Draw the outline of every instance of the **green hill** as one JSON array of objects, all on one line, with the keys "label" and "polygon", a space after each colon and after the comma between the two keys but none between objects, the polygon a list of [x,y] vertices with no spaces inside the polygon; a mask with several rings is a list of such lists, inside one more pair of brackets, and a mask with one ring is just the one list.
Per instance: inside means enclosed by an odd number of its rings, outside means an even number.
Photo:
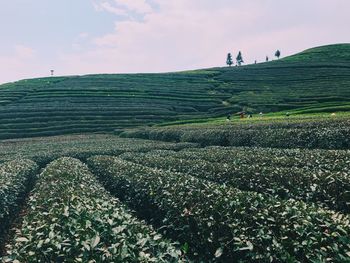
[{"label": "green hill", "polygon": [[176,73],[148,74],[92,75],[33,79],[0,85],[0,139],[65,134],[85,132],[111,132],[115,130],[155,124],[180,120],[212,118],[244,110],[252,112],[271,112],[296,109],[300,112],[350,111],[350,44],[339,44],[310,49],[295,55],[276,61],[239,67],[216,68]]}]

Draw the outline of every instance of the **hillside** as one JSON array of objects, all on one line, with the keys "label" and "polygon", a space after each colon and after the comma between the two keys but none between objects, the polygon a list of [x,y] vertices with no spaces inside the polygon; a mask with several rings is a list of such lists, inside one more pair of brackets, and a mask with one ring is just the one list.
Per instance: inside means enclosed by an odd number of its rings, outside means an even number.
[{"label": "hillside", "polygon": [[179,120],[217,117],[243,110],[254,112],[271,112],[285,110],[300,109],[300,112],[350,111],[350,43],[313,48],[281,60],[240,67],[228,67],[175,73],[155,74],[137,74],[95,75],[31,79],[0,85],[0,139],[88,132],[111,132],[117,129],[129,128]]}]

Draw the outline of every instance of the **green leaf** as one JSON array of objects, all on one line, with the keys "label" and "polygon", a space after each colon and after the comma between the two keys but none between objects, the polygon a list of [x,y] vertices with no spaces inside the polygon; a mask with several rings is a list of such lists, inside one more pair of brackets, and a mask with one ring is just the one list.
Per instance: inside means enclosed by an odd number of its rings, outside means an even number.
[{"label": "green leaf", "polygon": [[157,241],[157,240],[161,239],[162,236],[160,235],[155,235],[153,239],[153,240]]},{"label": "green leaf", "polygon": [[63,215],[67,217],[69,216],[69,210],[68,212],[69,208],[68,206],[65,206]]},{"label": "green leaf", "polygon": [[92,249],[96,247],[100,241],[100,236],[97,234],[91,241],[91,247]]},{"label": "green leaf", "polygon": [[217,249],[215,253],[215,257],[217,258],[221,257],[221,256],[223,253],[223,247],[222,249],[221,247]]},{"label": "green leaf", "polygon": [[189,244],[187,242],[182,246],[182,250],[183,250],[185,254],[188,253],[189,249]]},{"label": "green leaf", "polygon": [[249,251],[253,250],[254,246],[253,245],[250,241],[248,241],[246,242],[247,246],[239,249],[240,251],[247,250],[251,250]]},{"label": "green leaf", "polygon": [[16,242],[28,242],[29,240],[27,238],[23,237],[20,237],[16,239]]}]

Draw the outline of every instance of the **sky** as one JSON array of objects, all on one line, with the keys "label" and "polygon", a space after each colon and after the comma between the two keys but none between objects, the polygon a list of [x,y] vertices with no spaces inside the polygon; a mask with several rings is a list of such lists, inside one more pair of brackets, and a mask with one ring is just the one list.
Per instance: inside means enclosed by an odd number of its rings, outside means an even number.
[{"label": "sky", "polygon": [[29,0],[0,0],[0,83],[15,81],[20,79],[49,76],[52,68],[56,75],[75,75],[101,73],[126,73],[179,71],[220,66],[225,66],[227,52],[233,53],[234,58],[240,50],[246,64],[264,60],[267,55],[272,58],[276,49],[280,49],[283,57],[312,47],[329,44],[350,42],[350,0],[186,0]]}]

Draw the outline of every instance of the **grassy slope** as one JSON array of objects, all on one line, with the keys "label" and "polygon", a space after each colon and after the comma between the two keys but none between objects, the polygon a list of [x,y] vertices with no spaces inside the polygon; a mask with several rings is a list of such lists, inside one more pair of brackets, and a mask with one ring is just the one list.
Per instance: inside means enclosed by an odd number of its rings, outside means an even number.
[{"label": "grassy slope", "polygon": [[333,108],[340,105],[344,106],[343,111],[350,109],[350,44],[341,44],[310,49],[296,55],[288,57],[282,60],[248,66],[237,70],[233,70],[225,68],[220,70],[221,74],[217,76],[217,80],[226,82],[225,90],[233,95],[228,101],[232,105],[236,105],[245,106],[248,111],[261,111],[266,112],[306,108],[305,109],[319,108],[315,112],[324,110],[333,111]]},{"label": "grassy slope", "polygon": [[84,132],[108,132],[119,129],[185,120],[216,118],[242,109],[253,112],[273,112],[286,110],[301,113],[344,111],[350,111],[350,44],[317,47],[277,61],[241,67],[223,68],[164,74],[96,75],[25,80],[0,86],[0,139],[22,137],[50,135]]}]

